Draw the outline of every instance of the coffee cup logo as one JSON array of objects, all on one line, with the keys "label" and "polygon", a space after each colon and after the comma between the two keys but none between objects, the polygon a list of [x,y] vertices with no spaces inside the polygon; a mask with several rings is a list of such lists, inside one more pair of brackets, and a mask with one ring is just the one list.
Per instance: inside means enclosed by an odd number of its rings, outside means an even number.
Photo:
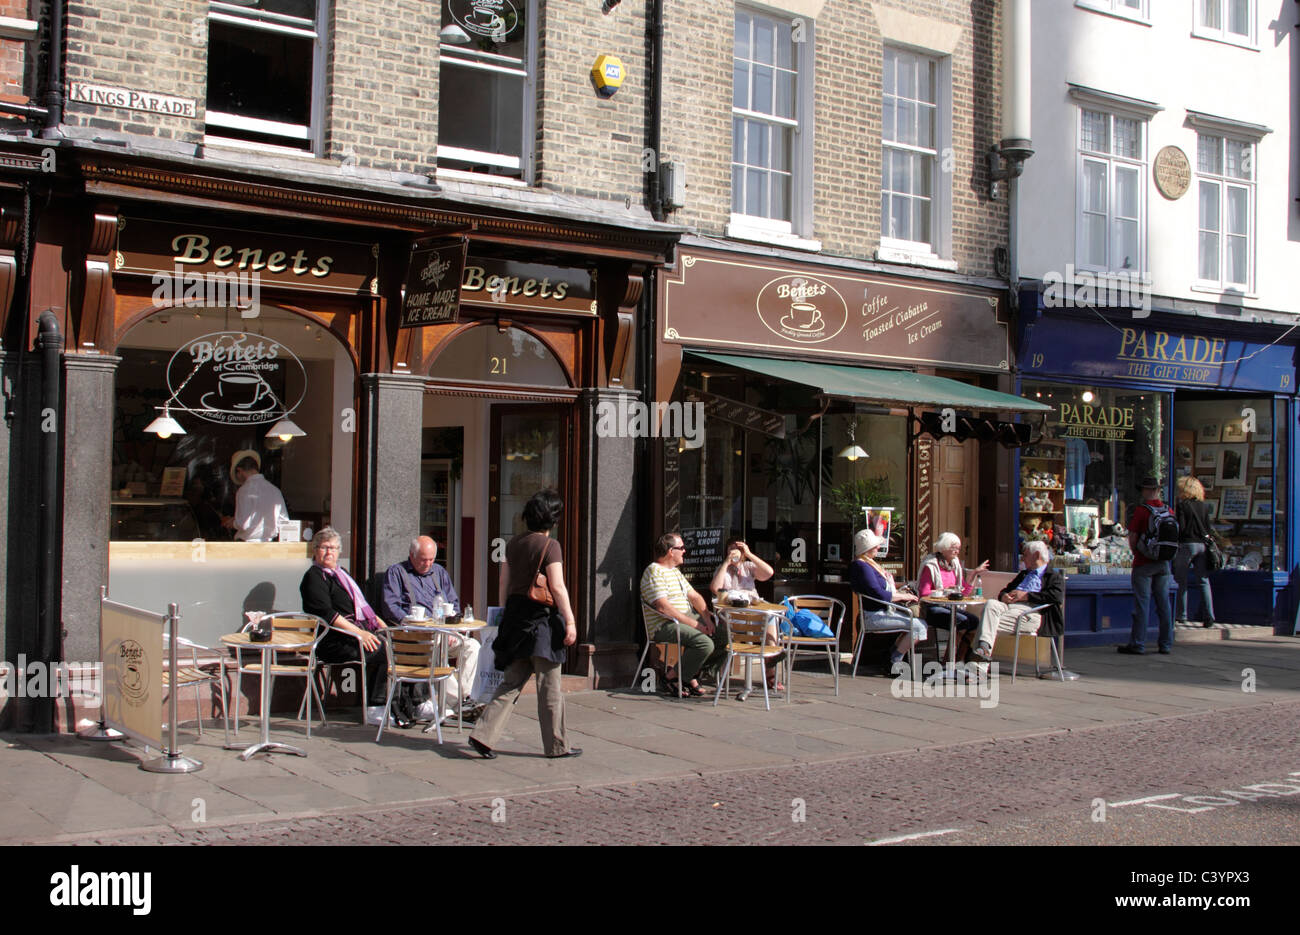
[{"label": "coffee cup logo", "polygon": [[507,41],[517,29],[520,19],[514,0],[447,0],[447,8],[453,20],[466,31],[474,35],[488,37],[497,42]]},{"label": "coffee cup logo", "polygon": [[[301,362],[285,345],[266,336],[243,332],[217,332],[195,338],[179,348],[168,363],[166,379],[173,411],[180,410],[209,422],[232,425],[244,425],[274,422],[296,410],[306,396],[307,374]],[[291,387],[297,389],[293,398],[285,398],[285,390]]]},{"label": "coffee cup logo", "polygon": [[756,303],[758,315],[764,326],[778,336],[802,344],[822,343],[836,337],[845,327],[848,317],[847,305],[842,296],[833,286],[819,279],[808,276],[784,276],[770,281],[760,290]]}]

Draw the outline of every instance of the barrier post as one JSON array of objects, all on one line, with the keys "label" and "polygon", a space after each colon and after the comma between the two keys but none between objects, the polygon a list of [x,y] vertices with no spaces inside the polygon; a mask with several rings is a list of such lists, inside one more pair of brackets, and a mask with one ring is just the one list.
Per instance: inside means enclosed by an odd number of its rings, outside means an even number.
[{"label": "barrier post", "polygon": [[159,773],[185,773],[196,772],[204,767],[201,761],[183,755],[177,748],[179,680],[178,652],[179,622],[180,617],[177,603],[170,603],[168,607],[169,647],[168,658],[170,686],[168,707],[169,713],[169,729],[163,756],[139,763],[142,770]]},{"label": "barrier post", "polygon": [[100,713],[98,722],[77,732],[77,736],[81,739],[99,741],[116,741],[125,739],[126,735],[120,731],[106,725],[104,718],[103,665],[104,652],[103,639],[103,622],[102,605],[107,596],[107,585],[101,585],[100,652],[100,669],[101,673],[100,684]]}]

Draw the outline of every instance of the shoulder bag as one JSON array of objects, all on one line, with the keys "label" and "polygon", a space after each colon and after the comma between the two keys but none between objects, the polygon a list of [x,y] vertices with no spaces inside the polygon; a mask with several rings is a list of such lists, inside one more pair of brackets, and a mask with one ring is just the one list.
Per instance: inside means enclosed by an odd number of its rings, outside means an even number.
[{"label": "shoulder bag", "polygon": [[1221,570],[1225,564],[1225,557],[1221,549],[1213,535],[1207,535],[1204,539],[1206,550],[1206,560],[1208,571],[1215,572]]},{"label": "shoulder bag", "polygon": [[549,588],[546,575],[542,573],[542,565],[549,550],[549,536],[547,542],[544,546],[539,559],[534,582],[529,588],[526,596],[531,600],[542,605],[554,607],[556,602]]}]

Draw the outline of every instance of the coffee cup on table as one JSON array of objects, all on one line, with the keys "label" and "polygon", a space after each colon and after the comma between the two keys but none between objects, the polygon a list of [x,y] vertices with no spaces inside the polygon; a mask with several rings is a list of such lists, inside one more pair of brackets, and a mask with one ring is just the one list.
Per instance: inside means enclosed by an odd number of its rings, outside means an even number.
[{"label": "coffee cup on table", "polygon": [[415,620],[424,620],[427,618],[428,612],[424,606],[420,605],[415,605],[411,607],[409,617]]}]

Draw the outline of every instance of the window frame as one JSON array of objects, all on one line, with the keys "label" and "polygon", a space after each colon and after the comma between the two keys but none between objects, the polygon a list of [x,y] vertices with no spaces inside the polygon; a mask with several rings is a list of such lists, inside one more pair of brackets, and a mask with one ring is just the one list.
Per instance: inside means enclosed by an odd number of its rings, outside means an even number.
[{"label": "window frame", "polygon": [[[1193,36],[1208,40],[1221,42],[1255,50],[1259,50],[1259,10],[1257,0],[1244,0],[1247,4],[1248,30],[1246,34],[1230,32],[1228,28],[1228,6],[1233,0],[1193,0]],[[1213,3],[1217,9],[1221,26],[1207,25],[1204,14],[1206,3]]]},{"label": "window frame", "polygon": [[[461,46],[439,40],[439,124],[441,120],[442,69],[447,65],[479,71],[522,77],[522,109],[520,131],[520,156],[516,158],[502,154],[445,145],[440,131],[436,154],[437,174],[489,184],[532,186],[535,182],[537,92],[538,0],[524,0],[526,35],[522,69],[517,66],[514,59],[485,52],[467,55]],[[480,166],[519,170],[518,178],[510,176],[443,165],[444,161],[476,164]]]},{"label": "window frame", "polygon": [[[791,130],[789,220],[747,214],[736,210],[737,205],[732,200],[727,231],[728,236],[820,249],[819,242],[802,239],[811,236],[813,228],[813,151],[815,24],[812,19],[737,3],[734,15],[744,14],[776,23],[785,23],[803,31],[803,39],[793,41],[792,69],[794,73],[793,103],[795,116],[793,120],[735,106],[735,90],[733,81],[731,115],[733,122],[737,117],[787,127]],[[734,138],[730,162],[733,183],[737,162]],[[732,63],[734,72],[736,59],[733,45]],[[733,38],[736,20],[733,15]]]},{"label": "window frame", "polygon": [[[1189,120],[1197,131],[1197,144],[1194,177],[1196,181],[1197,213],[1195,272],[1192,288],[1201,291],[1252,295],[1255,289],[1258,242],[1257,234],[1259,170],[1258,157],[1260,137],[1248,132],[1233,132],[1230,126],[1199,120],[1194,117]],[[1231,282],[1226,279],[1228,238],[1227,225],[1227,199],[1230,186],[1245,191],[1248,199],[1245,237],[1247,246],[1246,282]],[[1218,186],[1217,202],[1219,223],[1214,232],[1218,238],[1217,258],[1219,274],[1218,279],[1207,279],[1201,276],[1201,234],[1209,229],[1202,226],[1200,192],[1203,183]],[[1247,180],[1227,174],[1226,148],[1229,142],[1246,145],[1251,175]],[[1217,173],[1201,170],[1200,145],[1202,139],[1217,139],[1222,171]]]},{"label": "window frame", "polygon": [[[328,49],[328,25],[331,0],[315,0],[315,15],[310,30],[303,25],[305,21],[299,18],[216,0],[210,0],[207,20],[274,33],[312,39],[312,88],[309,124],[303,125],[266,120],[208,108],[205,101],[205,145],[217,145],[305,156],[319,156],[323,153]],[[280,136],[286,140],[305,140],[307,147],[246,140],[222,135],[222,129],[234,129]]]},{"label": "window frame", "polygon": [[1139,0],[1139,7],[1135,9],[1127,5],[1121,0],[1075,0],[1076,7],[1132,21],[1150,25],[1150,0]]},{"label": "window frame", "polygon": [[[880,252],[883,258],[945,260],[952,257],[952,197],[950,180],[953,172],[944,171],[944,162],[953,159],[951,56],[890,42],[882,51],[882,89],[881,158],[880,190],[883,202],[884,190],[884,161],[888,150],[893,149],[906,152],[932,155],[934,160],[931,177],[930,242],[889,237],[885,229],[886,217],[882,204],[880,223]],[[883,70],[890,52],[912,57],[934,65],[934,89],[935,129],[933,150],[885,138],[883,117],[884,101]]]}]

